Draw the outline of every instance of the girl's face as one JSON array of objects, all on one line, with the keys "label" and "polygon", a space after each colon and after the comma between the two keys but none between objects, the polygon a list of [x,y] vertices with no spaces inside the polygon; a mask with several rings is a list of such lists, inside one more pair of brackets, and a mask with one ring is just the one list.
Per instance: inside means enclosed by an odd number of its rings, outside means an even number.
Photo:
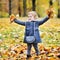
[{"label": "girl's face", "polygon": [[35,19],[34,15],[31,13],[29,14],[28,15],[28,20],[30,21],[34,21]]}]

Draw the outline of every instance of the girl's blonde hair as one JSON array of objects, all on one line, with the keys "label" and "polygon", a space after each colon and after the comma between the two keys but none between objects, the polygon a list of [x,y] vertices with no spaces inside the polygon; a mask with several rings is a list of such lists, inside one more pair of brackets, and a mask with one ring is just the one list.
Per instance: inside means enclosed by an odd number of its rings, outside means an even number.
[{"label": "girl's blonde hair", "polygon": [[35,11],[31,11],[27,13],[29,14],[27,15],[32,14],[36,20],[38,17],[37,13]]}]

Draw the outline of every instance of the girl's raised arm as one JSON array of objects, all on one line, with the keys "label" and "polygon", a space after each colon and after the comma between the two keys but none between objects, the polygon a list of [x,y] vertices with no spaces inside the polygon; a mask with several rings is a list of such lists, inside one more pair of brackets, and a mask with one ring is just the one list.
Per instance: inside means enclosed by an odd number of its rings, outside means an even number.
[{"label": "girl's raised arm", "polygon": [[39,25],[40,25],[46,22],[49,18],[47,15],[45,18],[44,18],[40,21],[38,21]]},{"label": "girl's raised arm", "polygon": [[25,26],[25,22],[23,22],[19,20],[18,21],[14,15],[11,15],[10,18],[10,23],[14,22],[21,25]]},{"label": "girl's raised arm", "polygon": [[54,14],[53,10],[50,8],[51,9],[47,10],[47,15],[49,16],[47,16],[37,23],[39,23],[39,25],[40,25],[46,22],[49,18],[53,18]]},{"label": "girl's raised arm", "polygon": [[25,22],[15,19],[14,18],[14,22],[21,25],[25,26]]}]

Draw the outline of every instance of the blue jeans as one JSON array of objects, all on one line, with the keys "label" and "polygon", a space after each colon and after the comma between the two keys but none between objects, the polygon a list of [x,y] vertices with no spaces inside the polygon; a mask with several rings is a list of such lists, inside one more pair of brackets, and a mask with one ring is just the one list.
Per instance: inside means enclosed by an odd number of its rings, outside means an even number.
[{"label": "blue jeans", "polygon": [[31,44],[27,44],[27,55],[30,55],[31,50],[32,46],[32,44],[36,52],[36,55],[39,55],[40,53],[38,49],[38,43],[31,43],[33,44],[29,43]]}]

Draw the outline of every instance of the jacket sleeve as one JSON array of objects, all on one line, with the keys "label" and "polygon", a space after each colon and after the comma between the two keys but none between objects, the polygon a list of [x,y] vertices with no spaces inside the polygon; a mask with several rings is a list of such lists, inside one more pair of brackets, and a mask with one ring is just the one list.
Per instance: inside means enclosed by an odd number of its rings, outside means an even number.
[{"label": "jacket sleeve", "polygon": [[14,22],[21,25],[25,26],[25,22],[19,21],[21,20],[14,19]]},{"label": "jacket sleeve", "polygon": [[45,18],[44,18],[40,21],[38,21],[39,26],[40,25],[46,22],[49,18],[47,15]]}]

